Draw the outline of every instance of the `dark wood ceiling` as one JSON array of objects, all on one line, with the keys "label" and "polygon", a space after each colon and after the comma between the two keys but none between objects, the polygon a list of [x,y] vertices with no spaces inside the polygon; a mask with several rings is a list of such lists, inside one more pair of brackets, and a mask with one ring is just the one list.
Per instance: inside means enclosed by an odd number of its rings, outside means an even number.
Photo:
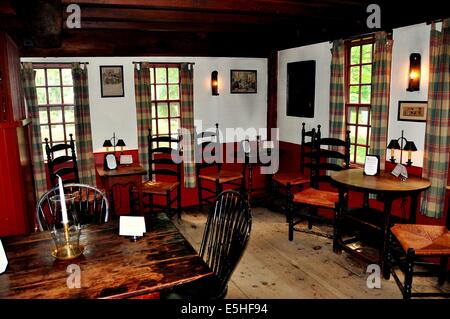
[{"label": "dark wood ceiling", "polygon": [[[335,0],[117,0],[0,0],[0,28],[5,29],[15,37],[20,46],[23,56],[137,56],[144,55],[205,56],[267,57],[271,51],[372,32],[366,25],[368,14],[366,10],[368,4],[375,2],[381,6],[381,29],[388,30],[397,27],[443,18],[444,1],[426,0],[427,5],[415,6],[412,1]],[[81,6],[81,29],[69,29],[65,23],[68,15],[66,8],[72,2]]]}]

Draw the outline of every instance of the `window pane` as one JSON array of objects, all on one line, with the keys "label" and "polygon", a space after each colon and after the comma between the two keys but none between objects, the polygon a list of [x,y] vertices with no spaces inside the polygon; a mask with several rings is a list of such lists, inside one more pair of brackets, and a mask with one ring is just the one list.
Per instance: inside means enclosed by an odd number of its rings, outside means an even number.
[{"label": "window pane", "polygon": [[358,129],[357,144],[360,144],[367,145],[367,127],[359,126]]},{"label": "window pane", "polygon": [[368,125],[369,117],[369,108],[365,107],[361,107],[359,108],[358,119],[358,124]]},{"label": "window pane", "polygon": [[152,135],[156,135],[158,134],[157,129],[157,124],[155,119],[153,119],[152,122]]},{"label": "window pane", "polygon": [[167,79],[166,68],[156,68],[156,83],[166,83],[167,81]]},{"label": "window pane", "polygon": [[75,139],[75,125],[73,124],[66,124],[66,136],[68,143],[70,140],[69,134],[73,134],[73,139]]},{"label": "window pane", "polygon": [[36,86],[45,86],[45,69],[36,69],[35,82]]},{"label": "window pane", "polygon": [[152,118],[155,117],[156,117],[156,103],[152,103],[152,108],[151,112]]},{"label": "window pane", "polygon": [[[57,157],[68,155],[67,154],[66,150],[61,150],[53,153],[54,158],[58,158]],[[63,143],[63,141],[58,142],[54,143],[54,145]]]},{"label": "window pane", "polygon": [[371,86],[369,85],[363,85],[365,86],[361,86],[361,104],[370,104],[371,98]]},{"label": "window pane", "polygon": [[63,122],[62,111],[61,107],[51,107],[50,110],[50,121],[53,123],[61,123]]},{"label": "window pane", "polygon": [[351,125],[350,124],[347,128],[349,131],[350,129],[350,141],[353,145],[355,142],[356,127]]},{"label": "window pane", "polygon": [[168,68],[168,83],[179,83],[179,69],[177,68]]},{"label": "window pane", "polygon": [[362,46],[362,63],[370,63],[372,60],[372,44],[367,44]]},{"label": "window pane", "polygon": [[73,87],[64,87],[63,90],[64,97],[63,95],[64,103],[67,104],[73,104],[74,102],[74,100]]},{"label": "window pane", "polygon": [[347,118],[347,122],[349,123],[356,124],[356,107],[348,107]]},{"label": "window pane", "polygon": [[351,56],[350,61],[351,59],[351,64],[359,64],[360,62],[360,46],[353,46],[355,47],[351,47]]},{"label": "window pane", "polygon": [[168,117],[168,107],[167,103],[158,103],[157,112],[158,110],[158,117]]},{"label": "window pane", "polygon": [[47,69],[47,78],[48,84],[46,85],[60,85],[60,74],[59,69]]},{"label": "window pane", "polygon": [[155,86],[153,84],[151,87],[151,99],[152,101],[156,100],[155,90]]},{"label": "window pane", "polygon": [[158,130],[159,130],[158,134],[160,135],[164,134],[168,134],[169,132],[169,123],[167,119],[161,119],[163,120],[158,120]]},{"label": "window pane", "polygon": [[150,83],[153,84],[154,82],[154,68],[150,68]]},{"label": "window pane", "polygon": [[362,165],[365,161],[366,152],[366,148],[364,147],[357,146],[356,163],[361,163]]},{"label": "window pane", "polygon": [[61,98],[61,89],[58,87],[50,87],[48,88],[49,100],[49,104],[60,104],[62,103]]},{"label": "window pane", "polygon": [[37,93],[38,103],[39,105],[43,105],[47,104],[46,89],[44,88],[36,88]]},{"label": "window pane", "polygon": [[49,126],[47,125],[42,125],[41,128],[41,137],[42,141],[45,141],[45,137],[46,138],[50,139],[50,135]]},{"label": "window pane", "polygon": [[350,98],[349,96],[350,103],[358,103],[359,101],[359,86],[352,86],[350,88],[350,93],[349,91]]},{"label": "window pane", "polygon": [[354,156],[355,152],[355,148],[357,148],[353,145],[351,145],[350,150],[350,161],[353,162],[355,161]]},{"label": "window pane", "polygon": [[39,110],[39,120],[40,124],[44,124],[48,123],[48,117],[47,110],[45,109],[43,110]]},{"label": "window pane", "polygon": [[350,68],[350,84],[359,84],[360,82],[360,66],[355,66]]},{"label": "window pane", "polygon": [[362,68],[362,79],[361,83],[371,83],[372,71],[372,65],[363,65]]},{"label": "window pane", "polygon": [[180,116],[180,104],[177,102],[175,102],[170,103],[170,113],[171,117],[176,117]]},{"label": "window pane", "polygon": [[156,88],[156,99],[159,100],[167,100],[167,86],[165,85],[157,85]]},{"label": "window pane", "polygon": [[74,107],[72,106],[65,106],[64,109],[65,122],[73,122],[75,121],[74,114]]},{"label": "window pane", "polygon": [[62,69],[62,79],[63,85],[73,85],[73,81],[71,69]]},{"label": "window pane", "polygon": [[180,129],[179,119],[171,119],[170,122],[170,129],[172,134],[177,134],[178,132],[179,127]]},{"label": "window pane", "polygon": [[170,100],[174,100],[179,99],[179,85],[169,85],[169,98]]},{"label": "window pane", "polygon": [[159,147],[169,147],[169,142],[160,142],[159,145]]},{"label": "window pane", "polygon": [[52,134],[52,140],[55,144],[55,141],[64,141],[64,126],[62,125],[53,125],[51,126]]}]

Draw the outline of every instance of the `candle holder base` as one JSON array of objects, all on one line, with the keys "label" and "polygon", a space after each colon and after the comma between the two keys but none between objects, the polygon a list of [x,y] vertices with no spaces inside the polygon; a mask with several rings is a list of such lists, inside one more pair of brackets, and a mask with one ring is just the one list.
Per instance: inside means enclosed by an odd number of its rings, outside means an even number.
[{"label": "candle holder base", "polygon": [[56,259],[65,260],[75,259],[76,258],[83,254],[84,250],[84,246],[79,245],[76,247],[70,244],[69,244],[57,249],[55,248],[52,252],[52,256],[56,258]]}]

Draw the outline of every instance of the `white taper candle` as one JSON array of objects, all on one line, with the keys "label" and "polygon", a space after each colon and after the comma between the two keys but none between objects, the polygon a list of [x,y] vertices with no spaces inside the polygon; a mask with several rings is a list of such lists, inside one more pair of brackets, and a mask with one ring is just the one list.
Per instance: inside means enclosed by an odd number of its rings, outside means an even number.
[{"label": "white taper candle", "polygon": [[64,191],[63,187],[63,183],[61,178],[58,174],[59,190],[60,198],[61,202],[62,220],[63,224],[68,224],[68,217],[66,204],[65,199]]}]

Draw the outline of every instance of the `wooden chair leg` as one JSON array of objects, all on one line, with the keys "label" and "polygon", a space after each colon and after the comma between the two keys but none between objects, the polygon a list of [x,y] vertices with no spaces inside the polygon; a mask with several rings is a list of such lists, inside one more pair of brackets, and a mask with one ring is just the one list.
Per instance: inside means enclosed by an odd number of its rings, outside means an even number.
[{"label": "wooden chair leg", "polygon": [[294,228],[293,203],[292,204],[293,196],[290,194],[290,190],[289,193],[286,210],[288,226],[289,228],[288,237],[289,241],[293,241]]},{"label": "wooden chair leg", "polygon": [[219,195],[222,191],[222,184],[218,181],[220,180],[216,180],[215,185],[216,183],[216,197],[220,196]]},{"label": "wooden chair leg", "polygon": [[392,258],[393,240],[394,240],[392,232],[389,229],[388,234],[388,238],[387,249],[385,253],[385,261],[383,267],[383,275],[384,279],[389,280],[390,278],[391,269],[392,265]]},{"label": "wooden chair leg", "polygon": [[335,204],[334,218],[333,237],[333,252],[339,254],[343,251],[342,250],[339,246],[340,236],[340,207],[339,203]]},{"label": "wooden chair leg", "polygon": [[447,276],[448,258],[450,257],[446,256],[442,256],[440,262],[440,270],[438,278],[438,283],[439,285],[443,285],[445,283]]},{"label": "wooden chair leg", "polygon": [[201,212],[203,209],[203,203],[202,192],[201,179],[199,178],[197,179],[198,195],[198,207]]},{"label": "wooden chair leg", "polygon": [[288,182],[286,189],[286,195],[285,212],[286,222],[290,223],[289,222],[289,207],[291,199],[292,193],[292,189],[290,184]]},{"label": "wooden chair leg", "polygon": [[150,213],[154,214],[153,213],[154,211],[153,202],[153,194],[151,194],[149,195],[149,199]]},{"label": "wooden chair leg", "polygon": [[404,299],[411,299],[412,289],[413,276],[414,262],[415,255],[414,250],[410,248],[407,253],[406,260],[405,278],[403,296]]},{"label": "wooden chair leg", "polygon": [[181,198],[181,194],[182,190],[181,185],[180,183],[177,190],[177,212],[178,220],[181,220],[182,207]]},{"label": "wooden chair leg", "polygon": [[168,191],[166,193],[166,208],[167,212],[166,213],[168,216],[171,215],[171,193],[172,192]]}]

